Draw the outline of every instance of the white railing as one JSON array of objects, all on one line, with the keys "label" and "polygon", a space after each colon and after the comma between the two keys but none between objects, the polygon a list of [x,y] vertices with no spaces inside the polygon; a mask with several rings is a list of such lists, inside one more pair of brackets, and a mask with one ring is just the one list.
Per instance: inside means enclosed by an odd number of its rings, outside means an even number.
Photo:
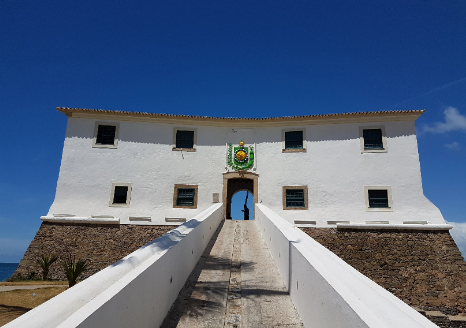
[{"label": "white railing", "polygon": [[299,229],[293,226],[274,212],[262,204],[256,204],[256,217],[259,228],[265,241],[286,284],[293,302],[297,309],[306,327],[330,328],[371,327],[411,327],[437,327],[437,326],[392,294],[356,270]]},{"label": "white railing", "polygon": [[140,327],[159,327],[206,247],[209,241],[223,218],[222,204],[215,204],[189,221],[132,253],[121,260],[106,268],[4,326],[6,328],[20,327],[35,328],[65,328],[78,327],[82,328],[109,327],[115,328]]}]

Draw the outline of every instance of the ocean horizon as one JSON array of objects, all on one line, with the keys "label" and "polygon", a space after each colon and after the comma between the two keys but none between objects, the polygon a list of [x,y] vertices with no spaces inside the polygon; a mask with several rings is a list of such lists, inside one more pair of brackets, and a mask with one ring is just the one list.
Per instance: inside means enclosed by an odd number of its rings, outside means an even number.
[{"label": "ocean horizon", "polygon": [[10,278],[16,269],[18,267],[19,263],[0,263],[0,282],[2,282],[6,279]]}]

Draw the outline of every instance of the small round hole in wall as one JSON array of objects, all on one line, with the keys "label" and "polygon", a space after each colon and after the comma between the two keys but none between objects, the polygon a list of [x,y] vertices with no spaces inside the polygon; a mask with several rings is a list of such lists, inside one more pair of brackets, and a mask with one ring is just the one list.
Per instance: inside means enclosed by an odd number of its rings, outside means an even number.
[{"label": "small round hole in wall", "polygon": [[192,255],[193,253],[193,248],[192,250]]}]

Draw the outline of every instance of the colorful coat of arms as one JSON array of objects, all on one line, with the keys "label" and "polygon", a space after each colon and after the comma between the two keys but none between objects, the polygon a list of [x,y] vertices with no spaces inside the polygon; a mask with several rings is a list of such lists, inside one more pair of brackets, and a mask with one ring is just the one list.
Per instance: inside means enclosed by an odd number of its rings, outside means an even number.
[{"label": "colorful coat of arms", "polygon": [[239,147],[233,147],[231,143],[228,144],[228,165],[236,171],[241,170],[248,170],[254,166],[254,151],[252,146],[246,147],[245,148],[243,140],[239,143]]}]

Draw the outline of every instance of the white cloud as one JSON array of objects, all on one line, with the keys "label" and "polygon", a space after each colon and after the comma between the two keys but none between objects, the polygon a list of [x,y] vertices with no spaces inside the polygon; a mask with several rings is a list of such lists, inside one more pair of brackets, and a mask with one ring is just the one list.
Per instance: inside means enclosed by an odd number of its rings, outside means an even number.
[{"label": "white cloud", "polygon": [[459,147],[459,143],[457,142],[453,142],[450,144],[445,144],[444,146],[450,149],[458,149]]},{"label": "white cloud", "polygon": [[463,256],[466,260],[466,222],[461,223],[455,222],[446,222],[449,224],[453,225],[453,229],[449,230],[452,236]]},{"label": "white cloud", "polygon": [[445,122],[437,122],[430,126],[428,125],[424,126],[424,132],[441,133],[452,131],[462,131],[460,130],[466,131],[466,117],[459,112],[457,108],[449,106],[445,109],[444,114],[445,118]]}]

